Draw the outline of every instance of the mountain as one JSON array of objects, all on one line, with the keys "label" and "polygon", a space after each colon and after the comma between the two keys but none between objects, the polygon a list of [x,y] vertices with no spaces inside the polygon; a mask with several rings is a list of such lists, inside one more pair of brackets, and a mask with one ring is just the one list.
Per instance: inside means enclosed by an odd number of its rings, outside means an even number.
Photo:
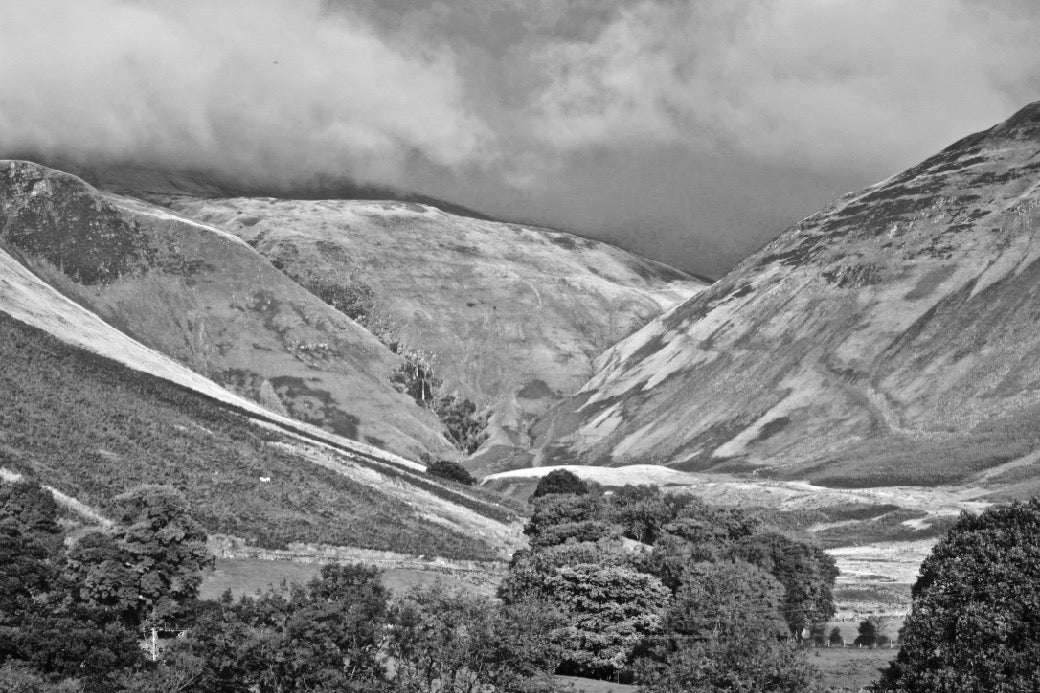
[{"label": "mountain", "polygon": [[1000,125],[965,138],[918,165],[862,191],[846,195],[781,234],[707,290],[662,315],[600,356],[591,380],[538,424],[543,463],[577,462],[615,466],[646,462],[693,472],[730,472],[848,487],[950,484],[1012,485],[1020,495],[1038,487],[1040,468],[1040,271],[1040,103],[1031,104]]},{"label": "mountain", "polygon": [[148,483],[170,483],[185,492],[194,514],[210,533],[267,549],[290,549],[299,554],[341,546],[472,559],[507,556],[519,541],[516,511],[492,497],[429,477],[421,465],[266,410],[128,336],[50,286],[0,248],[0,444],[0,480],[29,475],[52,488],[71,509],[92,524],[105,515],[113,498],[125,489]]},{"label": "mountain", "polygon": [[435,416],[393,388],[388,378],[404,361],[351,320],[297,285],[239,238],[135,198],[97,190],[75,176],[25,161],[0,162],[0,247],[48,285],[92,312],[127,336],[277,413],[311,423],[336,434],[414,458],[424,451],[447,454],[451,449]]},{"label": "mountain", "polygon": [[681,272],[604,243],[564,233],[450,213],[432,205],[406,201],[304,200],[247,197],[221,198],[174,192],[157,193],[155,185],[138,193],[168,206],[176,213],[240,237],[297,283],[327,297],[387,341],[397,341],[405,351],[418,350],[430,355],[435,372],[443,381],[441,392],[467,398],[492,412],[490,437],[471,466],[484,470],[495,468],[500,458],[525,455],[531,421],[578,387],[592,374],[592,361],[598,354],[670,307],[702,290],[705,283]]}]

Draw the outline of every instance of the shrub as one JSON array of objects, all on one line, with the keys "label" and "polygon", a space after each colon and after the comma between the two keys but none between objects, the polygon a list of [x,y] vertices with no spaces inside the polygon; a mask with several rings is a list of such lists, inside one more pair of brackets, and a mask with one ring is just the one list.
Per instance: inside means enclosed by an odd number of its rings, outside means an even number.
[{"label": "shrub", "polygon": [[468,486],[476,483],[476,478],[471,475],[461,464],[454,462],[442,460],[438,460],[427,465],[426,472],[430,475],[456,482]]},{"label": "shrub", "polygon": [[313,279],[304,283],[305,288],[324,302],[364,326],[373,310],[375,296],[372,287],[365,282],[359,281],[338,282],[321,279]]}]

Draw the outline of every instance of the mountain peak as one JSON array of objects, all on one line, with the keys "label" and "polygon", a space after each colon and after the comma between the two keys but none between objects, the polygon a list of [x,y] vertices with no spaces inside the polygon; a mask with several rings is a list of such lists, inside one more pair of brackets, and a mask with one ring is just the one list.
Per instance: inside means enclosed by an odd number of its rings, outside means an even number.
[{"label": "mountain peak", "polygon": [[1036,139],[1040,144],[1040,101],[1036,101],[1024,107],[1002,123],[994,128],[995,134],[1010,137]]}]

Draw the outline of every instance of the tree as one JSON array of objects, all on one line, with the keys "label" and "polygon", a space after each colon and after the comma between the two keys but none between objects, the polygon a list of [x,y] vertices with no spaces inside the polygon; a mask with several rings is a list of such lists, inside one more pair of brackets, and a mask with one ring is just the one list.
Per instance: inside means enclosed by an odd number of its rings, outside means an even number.
[{"label": "tree", "polygon": [[835,625],[830,632],[828,637],[828,641],[829,645],[844,645],[844,638],[839,627]]},{"label": "tree", "polygon": [[792,634],[799,640],[804,629],[828,620],[834,614],[833,586],[838,573],[834,560],[820,548],[796,541],[774,532],[767,532],[746,537],[735,544],[731,555],[764,569],[773,575],[784,585],[785,591],[782,611]]},{"label": "tree", "polygon": [[628,556],[618,550],[618,546],[609,541],[593,542],[573,542],[544,547],[533,550],[520,550],[514,553],[508,571],[498,589],[498,596],[507,603],[516,603],[529,598],[541,598],[549,593],[546,581],[561,567],[585,564],[595,564],[603,567],[616,566],[632,567]]},{"label": "tree", "polygon": [[859,645],[871,647],[876,646],[878,639],[878,624],[872,619],[865,619],[860,622],[858,626],[858,634],[854,641],[854,645]]},{"label": "tree", "polygon": [[787,630],[779,612],[784,592],[783,586],[772,576],[755,566],[740,561],[729,563],[704,563],[692,565],[668,609],[659,646],[651,650],[663,663],[652,670],[647,690],[656,693],[733,691],[751,693],[800,693],[810,688],[817,674],[793,646],[780,638]]},{"label": "tree", "polygon": [[1040,672],[1035,663],[1040,660],[1040,499],[989,509],[977,516],[965,512],[925,559],[912,592],[912,609],[903,633],[901,650],[872,689],[878,692],[924,692],[982,690],[1005,691],[1040,691]]},{"label": "tree", "polygon": [[609,521],[621,527],[624,536],[646,544],[653,544],[661,533],[663,526],[674,516],[659,487],[647,485],[636,486],[626,485],[609,496],[606,511]]},{"label": "tree", "polygon": [[616,676],[629,666],[632,655],[647,637],[657,635],[660,631],[662,612],[670,593],[658,579],[622,566],[603,566],[592,564],[580,564],[556,569],[543,583],[543,598],[556,605],[566,616],[567,625],[553,632],[553,638],[563,649],[562,671],[602,677]]},{"label": "tree", "polygon": [[678,647],[681,641],[705,641],[714,639],[745,637],[748,631],[760,631],[777,640],[786,636],[786,624],[781,615],[784,588],[772,575],[753,565],[740,561],[717,563],[699,563],[689,566],[681,587],[676,594],[668,610],[665,622],[665,639],[672,638],[677,640],[673,647]]},{"label": "tree", "polygon": [[206,548],[207,534],[189,513],[187,500],[178,490],[167,486],[141,486],[118,496],[112,501],[120,545],[130,556],[132,568],[139,576],[140,597],[142,601],[142,614],[157,619],[175,617],[183,604],[196,598],[202,577],[201,572],[212,565],[213,560]]},{"label": "tree", "polygon": [[534,507],[531,517],[523,532],[530,537],[532,547],[537,548],[561,544],[568,541],[593,542],[615,534],[617,530],[614,526],[600,519],[602,514],[602,498],[596,495],[550,494],[535,499],[533,503]]},{"label": "tree", "polygon": [[560,615],[542,602],[527,599],[501,607],[488,598],[449,591],[439,586],[413,590],[396,609],[390,636],[389,650],[395,662],[395,690],[406,692],[450,691],[455,692],[482,691],[489,685],[495,690],[517,690],[524,680],[536,675],[550,676],[560,660],[559,649],[549,638],[551,631],[562,625]]},{"label": "tree", "polygon": [[138,625],[141,619],[142,596],[140,592],[140,576],[131,566],[132,557],[120,544],[116,537],[105,532],[97,531],[82,536],[67,552],[63,575],[65,591],[78,603],[89,607],[114,612],[125,624]]},{"label": "tree", "polygon": [[682,585],[683,575],[691,564],[702,562],[715,562],[726,556],[734,542],[752,536],[759,526],[759,520],[747,516],[737,510],[712,507],[690,496],[678,494],[674,498],[669,496],[664,499],[671,511],[671,518],[660,528],[652,552],[641,556],[640,568],[657,576],[674,592]]},{"label": "tree", "polygon": [[648,693],[716,693],[720,691],[731,693],[803,693],[812,690],[819,673],[805,661],[803,655],[792,645],[756,632],[748,632],[746,637],[712,640],[690,644],[671,655],[665,668],[642,689]]},{"label": "tree", "polygon": [[122,670],[143,664],[143,654],[135,635],[118,622],[107,619],[104,614],[96,611],[76,609],[62,614],[39,612],[30,615],[4,638],[6,645],[16,655],[12,658],[25,661],[35,669],[54,678],[76,678],[84,681],[88,691],[108,691],[114,688],[113,681],[119,678]]},{"label": "tree", "polygon": [[18,481],[9,485],[0,485],[0,523],[16,527],[19,532],[38,544],[50,553],[56,553],[60,551],[62,541],[61,532],[57,522],[58,508],[52,494],[37,483],[29,481]]},{"label": "tree", "polygon": [[360,565],[324,565],[320,575],[305,586],[294,585],[287,596],[274,592],[233,603],[230,598],[206,605],[198,617],[185,646],[187,653],[203,661],[193,690],[218,692],[256,689],[276,691],[297,690],[320,691],[369,690],[381,684],[384,676],[381,653],[388,618],[387,592],[380,582],[378,570]]},{"label": "tree", "polygon": [[16,626],[33,610],[38,601],[50,591],[55,577],[55,569],[50,560],[46,549],[21,533],[13,523],[0,523],[0,626]]},{"label": "tree", "polygon": [[175,488],[160,486],[143,486],[118,496],[111,503],[116,523],[110,532],[96,532],[85,535],[68,552],[63,575],[67,590],[84,606],[118,612],[124,623],[136,627],[146,620],[158,621],[176,618],[197,596],[203,570],[213,564],[206,548],[206,533],[188,512],[187,500]]},{"label": "tree", "polygon": [[572,472],[564,469],[555,469],[541,478],[531,497],[533,499],[552,494],[563,494],[586,495],[590,492],[588,485]]},{"label": "tree", "polygon": [[24,623],[41,610],[41,605],[53,588],[57,576],[55,548],[61,545],[60,534],[56,534],[56,507],[49,493],[34,484],[21,482],[8,486],[0,486],[0,662],[10,658],[22,658],[13,638]]}]

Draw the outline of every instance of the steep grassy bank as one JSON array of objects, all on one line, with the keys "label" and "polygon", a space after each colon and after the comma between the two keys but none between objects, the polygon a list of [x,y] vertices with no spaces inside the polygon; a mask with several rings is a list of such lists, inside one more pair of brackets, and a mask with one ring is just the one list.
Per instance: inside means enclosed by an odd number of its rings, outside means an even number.
[{"label": "steep grassy bank", "polygon": [[[254,426],[240,413],[221,403],[158,378],[138,373],[107,359],[73,348],[0,312],[0,390],[4,395],[0,414],[0,465],[32,474],[44,482],[104,511],[114,495],[141,483],[167,483],[183,490],[192,504],[191,510],[209,532],[234,535],[260,546],[278,548],[293,542],[332,544],[461,558],[489,558],[495,553],[485,540],[425,517],[400,498],[293,455],[277,443],[284,435]],[[475,512],[507,519],[510,512],[474,495],[415,478],[445,497],[462,499]],[[408,484],[411,474],[398,472],[395,484]],[[357,456],[349,458],[352,463],[376,465]]]}]

